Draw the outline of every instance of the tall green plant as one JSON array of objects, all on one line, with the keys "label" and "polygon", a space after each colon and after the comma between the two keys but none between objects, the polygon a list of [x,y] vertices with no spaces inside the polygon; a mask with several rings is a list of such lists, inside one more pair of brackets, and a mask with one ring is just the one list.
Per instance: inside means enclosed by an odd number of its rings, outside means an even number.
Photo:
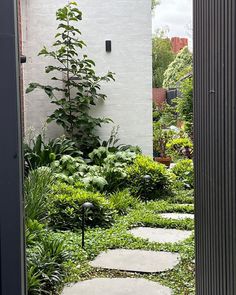
[{"label": "tall green plant", "polygon": [[50,169],[46,167],[41,167],[36,170],[32,170],[29,174],[24,183],[25,208],[26,219],[36,220],[40,222],[44,221],[48,215],[48,197],[51,192],[51,187],[54,181],[52,173]]},{"label": "tall green plant", "polygon": [[166,36],[166,32],[162,30],[160,30],[153,36],[152,41],[152,50],[153,72],[153,87],[162,87],[163,82],[164,78],[164,74],[170,63],[174,60],[175,56],[173,52],[172,53],[171,43],[170,39]]},{"label": "tall green plant", "polygon": [[82,50],[86,45],[80,38],[81,33],[78,28],[77,23],[82,20],[82,13],[77,7],[77,2],[71,2],[56,12],[56,19],[60,22],[57,29],[57,33],[55,36],[55,41],[52,46],[53,50],[50,50],[45,47],[40,51],[39,55],[56,60],[53,65],[49,65],[44,69],[47,74],[55,73],[51,79],[54,83],[50,85],[42,85],[38,83],[30,83],[26,92],[28,93],[38,88],[44,90],[51,102],[56,105],[56,109],[48,118],[48,122],[54,121],[63,127],[67,135],[72,139],[77,141],[79,149],[86,152],[99,145],[99,137],[96,133],[96,128],[101,127],[101,124],[110,122],[111,120],[107,118],[94,118],[89,112],[92,106],[95,106],[99,100],[105,100],[107,95],[100,93],[101,86],[101,82],[106,81],[114,80],[113,74],[110,72],[103,76],[98,76],[95,71],[95,64],[93,60],[89,59],[87,55],[82,54]]},{"label": "tall green plant", "polygon": [[193,77],[190,77],[183,80],[180,85],[180,90],[181,96],[176,99],[177,106],[177,110],[179,118],[184,121],[185,125],[185,130],[189,136],[189,137],[193,139]]},{"label": "tall green plant", "polygon": [[191,72],[191,68],[193,59],[192,53],[189,51],[188,47],[184,47],[177,55],[172,63],[170,63],[167,69],[164,74],[163,87],[167,89],[170,88],[176,88],[179,81],[184,75],[188,74],[189,73],[185,70],[189,68]]}]

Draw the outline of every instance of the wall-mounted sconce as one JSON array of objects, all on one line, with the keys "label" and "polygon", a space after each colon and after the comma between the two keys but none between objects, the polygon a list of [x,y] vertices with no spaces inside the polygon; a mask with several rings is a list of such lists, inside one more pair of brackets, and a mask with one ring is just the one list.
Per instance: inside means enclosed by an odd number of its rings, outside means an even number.
[{"label": "wall-mounted sconce", "polygon": [[20,57],[20,63],[26,63],[27,59],[26,56],[22,55]]},{"label": "wall-mounted sconce", "polygon": [[106,40],[105,45],[106,43],[106,52],[111,52],[112,50],[112,44],[111,40]]}]

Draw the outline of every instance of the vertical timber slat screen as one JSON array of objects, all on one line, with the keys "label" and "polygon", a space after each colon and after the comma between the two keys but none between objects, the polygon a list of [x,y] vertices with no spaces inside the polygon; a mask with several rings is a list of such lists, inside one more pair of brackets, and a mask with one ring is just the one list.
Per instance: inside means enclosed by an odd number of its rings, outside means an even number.
[{"label": "vertical timber slat screen", "polygon": [[0,96],[1,100],[0,117],[0,134],[1,138],[0,149],[0,246],[0,295],[25,295],[24,258],[23,221],[22,210],[23,205],[22,194],[22,162],[20,116],[19,81],[19,65],[17,27],[17,0],[0,0],[0,64],[1,68],[0,75]]},{"label": "vertical timber slat screen", "polygon": [[195,131],[195,183],[196,191],[195,195],[196,225],[196,273],[197,295],[236,295],[236,182],[236,134],[236,82],[235,78],[236,62],[236,41],[235,0],[194,0],[194,59],[195,91],[194,95]]}]

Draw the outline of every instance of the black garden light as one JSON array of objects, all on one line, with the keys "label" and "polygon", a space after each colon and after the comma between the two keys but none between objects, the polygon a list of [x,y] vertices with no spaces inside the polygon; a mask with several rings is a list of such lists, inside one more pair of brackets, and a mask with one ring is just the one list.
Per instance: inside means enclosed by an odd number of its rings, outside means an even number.
[{"label": "black garden light", "polygon": [[85,236],[85,214],[86,210],[93,209],[94,207],[94,205],[92,203],[88,202],[87,202],[83,204],[82,207],[82,248],[84,248],[85,244],[84,240]]},{"label": "black garden light", "polygon": [[150,175],[146,175],[142,178],[144,178],[145,188],[144,194],[145,198],[145,202],[147,202],[147,187],[149,184],[151,180],[151,176]]}]

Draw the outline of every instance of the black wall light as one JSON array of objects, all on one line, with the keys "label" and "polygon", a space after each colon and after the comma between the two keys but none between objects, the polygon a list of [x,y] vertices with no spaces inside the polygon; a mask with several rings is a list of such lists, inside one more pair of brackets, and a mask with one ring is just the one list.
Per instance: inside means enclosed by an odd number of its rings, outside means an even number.
[{"label": "black wall light", "polygon": [[106,48],[106,52],[111,52],[112,50],[112,44],[111,40],[106,40],[105,42]]},{"label": "black wall light", "polygon": [[26,63],[27,59],[26,56],[22,55],[20,57],[20,63]]}]

